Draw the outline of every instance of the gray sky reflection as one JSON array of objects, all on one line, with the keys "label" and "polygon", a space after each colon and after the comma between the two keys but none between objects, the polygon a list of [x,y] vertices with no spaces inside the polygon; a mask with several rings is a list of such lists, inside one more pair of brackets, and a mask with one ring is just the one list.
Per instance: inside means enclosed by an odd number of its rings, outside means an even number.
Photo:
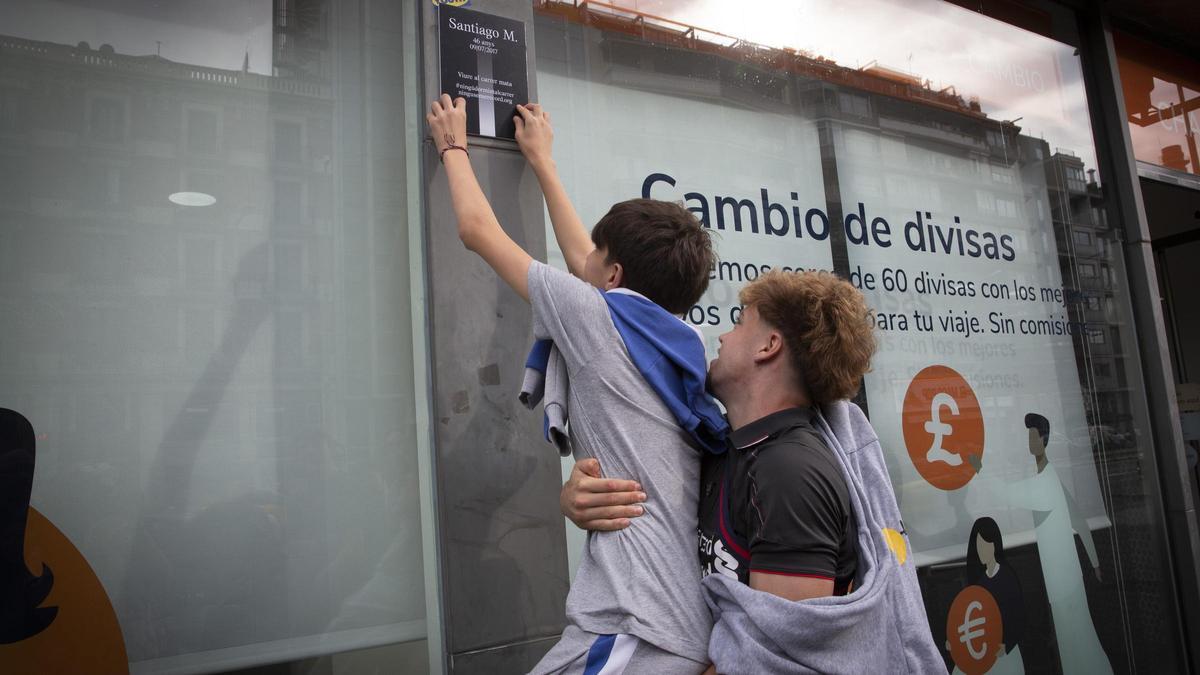
[{"label": "gray sky reflection", "polygon": [[834,60],[843,66],[862,67],[871,62],[927,79],[936,90],[953,85],[958,95],[979,97],[983,111],[995,120],[1019,120],[1024,134],[1046,139],[1052,147],[1074,151],[1090,169],[1097,165],[1080,66],[1073,47],[937,0],[758,0],[752,3],[731,3],[721,0],[611,0],[613,4],[774,47],[790,47]]}]

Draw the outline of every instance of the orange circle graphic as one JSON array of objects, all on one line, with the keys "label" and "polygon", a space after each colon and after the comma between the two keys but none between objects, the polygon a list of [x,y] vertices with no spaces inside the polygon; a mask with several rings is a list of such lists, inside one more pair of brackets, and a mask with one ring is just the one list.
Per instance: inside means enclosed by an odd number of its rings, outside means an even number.
[{"label": "orange circle graphic", "polygon": [[64,534],[36,509],[28,508],[25,544],[25,562],[29,570],[42,570],[45,563],[53,572],[54,585],[42,606],[58,608],[54,621],[40,633],[15,643],[0,645],[0,671],[8,673],[83,673],[102,675],[124,675],[129,672],[126,650],[117,617],[105,589],[85,558]]},{"label": "orange circle graphic", "polygon": [[933,486],[943,490],[956,490],[967,484],[977,473],[975,466],[982,457],[984,449],[984,422],[979,403],[972,388],[957,371],[942,365],[932,365],[921,370],[910,383],[904,399],[902,419],[903,435],[907,451],[914,466],[923,478]]},{"label": "orange circle graphic", "polygon": [[981,675],[989,671],[997,659],[1003,642],[1003,625],[998,606],[992,595],[981,586],[973,585],[965,588],[960,592],[951,605],[947,619],[946,636],[953,661],[965,675]]}]

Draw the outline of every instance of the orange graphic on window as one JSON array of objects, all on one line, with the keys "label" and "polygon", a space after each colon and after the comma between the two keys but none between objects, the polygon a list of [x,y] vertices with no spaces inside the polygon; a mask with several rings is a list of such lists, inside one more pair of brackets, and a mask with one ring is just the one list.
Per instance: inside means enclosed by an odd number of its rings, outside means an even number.
[{"label": "orange graphic on window", "polygon": [[83,556],[67,537],[37,510],[29,508],[24,559],[31,569],[42,569],[43,565],[53,568],[54,586],[42,605],[57,608],[55,619],[44,629],[32,636],[11,644],[0,645],[0,662],[15,673],[88,673],[122,675],[129,672],[125,647],[115,612],[104,588]]},{"label": "orange graphic on window", "polygon": [[972,388],[958,372],[946,366],[934,365],[921,370],[910,383],[904,399],[902,419],[903,435],[906,448],[915,468],[926,481],[941,490],[956,490],[967,484],[976,474],[984,449],[984,423],[979,403]]},{"label": "orange graphic on window", "polygon": [[35,467],[36,439],[31,424],[17,412],[0,408],[0,665],[0,671],[7,673],[86,673],[100,675],[124,675],[128,673],[127,657],[120,626],[106,591],[86,559],[62,531],[29,504]]},{"label": "orange graphic on window", "polygon": [[981,586],[971,585],[962,590],[952,603],[947,619],[946,637],[951,656],[956,666],[966,675],[981,675],[991,670],[1003,648],[1003,627],[998,606],[992,595]]}]

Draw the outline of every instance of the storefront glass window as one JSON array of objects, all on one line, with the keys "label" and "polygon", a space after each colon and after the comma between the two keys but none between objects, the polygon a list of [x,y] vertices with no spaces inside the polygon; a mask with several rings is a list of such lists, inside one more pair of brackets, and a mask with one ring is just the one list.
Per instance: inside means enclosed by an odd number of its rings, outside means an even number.
[{"label": "storefront glass window", "polygon": [[[52,3],[19,0],[0,4],[0,349],[0,406],[28,419],[36,445],[36,473],[14,415],[5,412],[0,458],[3,580],[20,557],[49,593],[41,607],[14,607],[10,586],[0,587],[0,615],[5,622],[27,609],[40,618],[0,641],[0,671],[45,673],[44,649],[55,653],[56,672],[118,672],[127,660],[135,672],[210,672],[425,637],[426,613],[418,456],[426,397],[421,332],[419,220],[405,185],[415,184],[416,102],[414,27],[399,3],[341,3],[324,0],[225,0],[214,3],[112,2]],[[9,537],[31,505],[26,537]]]},{"label": "storefront glass window", "polygon": [[1182,172],[1200,175],[1200,157],[1196,137],[1200,130],[1200,64],[1161,47],[1120,32],[1114,32],[1114,42],[1134,153],[1138,160]]},{"label": "storefront glass window", "polygon": [[[539,97],[555,121],[558,165],[585,222],[595,222],[614,201],[641,196],[682,201],[717,234],[721,262],[712,270],[710,290],[686,317],[706,334],[711,352],[738,316],[737,289],[768,269],[828,269],[860,286],[876,311],[881,347],[858,401],[868,412],[883,443],[937,644],[946,646],[947,667],[969,672],[1124,672],[1179,661],[1179,647],[1149,430],[1140,392],[1126,383],[1140,381],[1123,266],[1117,232],[1100,216],[1110,205],[1097,166],[1079,57],[1070,37],[1049,38],[934,0],[730,4],[666,0],[609,4],[535,1]],[[995,619],[966,645],[970,617],[949,614],[954,599],[968,585],[983,585],[997,604]],[[981,565],[975,534],[995,531],[997,567]],[[569,551],[582,543],[569,526]]]}]

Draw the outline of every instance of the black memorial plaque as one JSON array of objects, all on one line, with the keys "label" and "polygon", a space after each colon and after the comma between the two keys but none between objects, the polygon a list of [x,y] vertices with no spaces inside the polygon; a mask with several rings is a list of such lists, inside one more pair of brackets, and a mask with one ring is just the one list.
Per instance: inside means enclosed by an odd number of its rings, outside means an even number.
[{"label": "black memorial plaque", "polygon": [[442,4],[439,8],[439,36],[441,67],[441,90],[452,98],[463,97],[468,102],[468,134],[510,139],[515,139],[515,105],[528,102],[526,39],[524,22]]}]

